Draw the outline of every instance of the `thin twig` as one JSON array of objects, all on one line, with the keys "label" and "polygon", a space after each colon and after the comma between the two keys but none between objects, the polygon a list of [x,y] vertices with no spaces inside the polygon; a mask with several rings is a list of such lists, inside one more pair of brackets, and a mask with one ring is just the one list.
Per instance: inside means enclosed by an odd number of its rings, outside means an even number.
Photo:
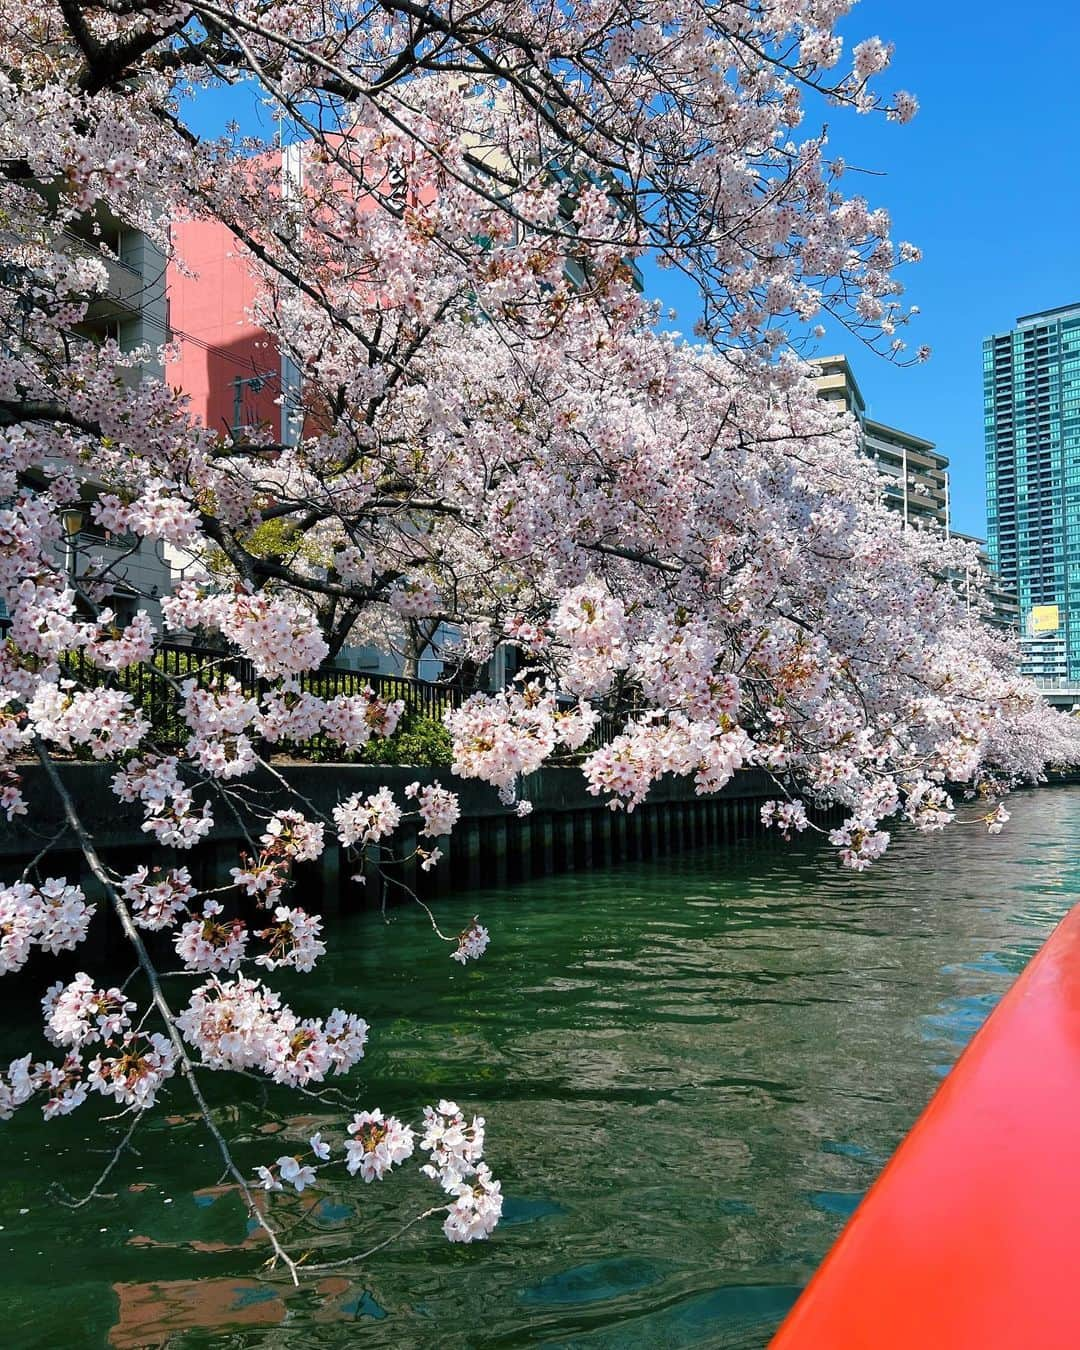
[{"label": "thin twig", "polygon": [[25,881],[43,859],[68,831],[69,827],[66,822],[61,828],[44,846],[25,868],[21,875],[21,880]]},{"label": "thin twig", "polygon": [[197,1078],[194,1064],[176,1026],[173,1012],[163,993],[156,968],[151,960],[126,904],[112,882],[78,813],[72,799],[43,743],[35,739],[35,749],[46,773],[64,808],[65,814],[91,871],[105,890],[126,936],[133,947],[150,986],[152,1001],[159,1011],[176,1054],[180,1071],[187,1083],[207,1129],[216,1143],[224,1161],[226,1171],[238,1185],[247,1203],[249,1213],[266,1233],[274,1252],[274,1262],[281,1260],[288,1270],[295,1285],[299,1285],[296,1264],[281,1246],[275,1230],[260,1211],[247,1180],[235,1164],[226,1140],[215,1123]]},{"label": "thin twig", "polygon": [[99,1195],[99,1189],[107,1178],[123,1153],[128,1147],[133,1134],[144,1112],[140,1111],[134,1117],[123,1138],[118,1145],[106,1166],[88,1193],[82,1198],[76,1201],[68,1199],[57,1190],[56,1197],[60,1203],[71,1209],[81,1208]]},{"label": "thin twig", "polygon": [[333,1269],[361,1262],[389,1245],[420,1222],[438,1213],[448,1212],[452,1206],[441,1205],[432,1208],[418,1215],[377,1245],[364,1252],[339,1260],[331,1262],[312,1263],[305,1267],[310,1270],[319,1271]]},{"label": "thin twig", "polygon": [[[403,881],[384,872],[380,866],[376,864],[377,873],[384,885],[384,898],[385,896],[385,885],[392,884],[402,888],[406,893],[426,914],[436,935],[445,942],[451,943],[457,940],[444,934],[439,927],[431,909],[425,902],[421,900],[414,890]],[[382,911],[385,915],[385,903]]]}]

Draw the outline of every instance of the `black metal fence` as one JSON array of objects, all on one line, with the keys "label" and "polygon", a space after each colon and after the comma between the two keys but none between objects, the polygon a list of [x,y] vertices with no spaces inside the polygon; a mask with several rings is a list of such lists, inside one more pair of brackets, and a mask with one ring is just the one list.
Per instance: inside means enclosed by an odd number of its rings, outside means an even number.
[{"label": "black metal fence", "polygon": [[[180,685],[191,679],[202,689],[222,689],[231,676],[246,697],[260,698],[271,682],[260,679],[249,659],[215,649],[165,643],[156,648],[151,663],[144,662],[118,671],[102,669],[87,659],[82,649],[63,655],[60,661],[65,674],[85,687],[109,686],[127,692],[150,723],[155,741],[164,749],[179,749],[189,740],[190,730],[180,714]],[[295,679],[301,690],[325,699],[357,694],[368,688],[383,701],[402,700],[406,717],[424,717],[440,724],[446,709],[460,706],[468,695],[459,685],[339,667],[331,667],[299,674]],[[558,758],[574,760],[614,739],[624,725],[624,718],[605,711],[585,746],[575,754]],[[309,751],[321,756],[331,748],[326,738],[320,735],[308,742],[290,747],[302,754]]]},{"label": "black metal fence", "polygon": [[[88,660],[82,650],[65,654],[60,661],[65,674],[87,688],[106,685],[127,692],[152,725],[155,740],[165,748],[175,748],[185,743],[191,733],[180,715],[180,687],[190,679],[204,689],[222,689],[231,676],[245,696],[259,698],[270,683],[259,678],[250,659],[217,650],[177,644],[163,644],[156,648],[152,660],[116,671],[101,669]],[[354,695],[368,689],[385,701],[402,700],[406,712],[439,721],[446,708],[459,706],[465,696],[460,688],[396,675],[334,667],[299,674],[297,684],[304,691],[329,700],[341,695]]]}]

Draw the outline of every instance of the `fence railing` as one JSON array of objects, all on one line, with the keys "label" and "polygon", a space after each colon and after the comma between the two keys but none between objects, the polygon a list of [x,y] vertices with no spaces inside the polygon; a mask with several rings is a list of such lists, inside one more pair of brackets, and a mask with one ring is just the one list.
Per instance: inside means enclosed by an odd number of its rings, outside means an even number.
[{"label": "fence railing", "polygon": [[[82,649],[62,655],[61,664],[66,675],[86,687],[108,686],[128,693],[150,723],[155,741],[164,749],[179,749],[189,740],[190,730],[180,714],[180,685],[192,678],[200,688],[220,689],[231,676],[245,696],[258,698],[271,683],[260,679],[248,658],[214,649],[166,643],[156,648],[152,660],[116,671],[102,669],[88,660]],[[297,675],[297,685],[304,691],[325,699],[357,694],[368,688],[383,701],[402,700],[406,713],[440,722],[446,709],[460,706],[468,694],[458,685],[340,667],[330,667]],[[573,755],[560,758],[577,760],[590,751],[611,742],[623,727],[624,718],[605,711],[585,746]],[[318,736],[307,742],[289,745],[299,753],[329,750],[327,738]]]},{"label": "fence railing", "polygon": [[[180,685],[191,679],[202,689],[222,689],[230,676],[246,697],[258,698],[271,683],[260,679],[248,658],[213,649],[166,643],[156,648],[152,660],[116,671],[101,669],[88,660],[82,650],[64,654],[60,662],[66,675],[87,687],[109,686],[127,692],[151,724],[155,740],[165,748],[176,748],[185,743],[191,734],[180,714]],[[384,701],[402,700],[407,712],[439,721],[446,708],[459,706],[465,696],[460,688],[397,675],[332,667],[300,674],[296,679],[300,689],[326,699],[357,694],[367,688]],[[311,742],[312,749],[323,744],[322,736]]]}]

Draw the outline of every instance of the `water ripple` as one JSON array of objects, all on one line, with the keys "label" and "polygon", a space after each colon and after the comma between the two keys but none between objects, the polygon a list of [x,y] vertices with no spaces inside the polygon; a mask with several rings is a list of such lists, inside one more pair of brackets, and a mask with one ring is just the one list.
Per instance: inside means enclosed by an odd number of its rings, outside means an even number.
[{"label": "water ripple", "polygon": [[[538,882],[438,903],[448,929],[478,911],[494,936],[483,963],[453,970],[419,914],[403,909],[388,926],[372,915],[338,921],[332,951],[316,977],[291,989],[302,1010],[356,1006],[374,1025],[370,1053],[354,1086],[358,1104],[413,1115],[420,1104],[448,1095],[489,1117],[488,1152],[507,1195],[505,1222],[487,1246],[449,1248],[434,1227],[416,1230],[366,1263],[360,1276],[317,1282],[296,1295],[260,1283],[242,1212],[228,1196],[206,1188],[208,1156],[183,1112],[143,1134],[143,1153],[114,1200],[60,1217],[43,1199],[36,1122],[20,1116],[7,1126],[2,1224],[4,1347],[60,1346],[77,1323],[88,1346],[244,1347],[525,1347],[595,1350],[761,1347],[948,1067],[1070,902],[1080,880],[1080,788],[1017,794],[1009,828],[997,838],[968,823],[936,837],[898,831],[887,859],[862,877],[847,873],[813,843],[747,848]],[[394,1217],[431,1202],[419,1179],[343,1192],[316,1212],[315,1250],[330,1259],[387,1232]],[[99,1166],[88,1121],[75,1116],[49,1126],[57,1172],[72,1191],[86,1188]],[[247,1166],[277,1150],[251,1102],[233,1100],[225,1118]],[[15,1009],[0,1034],[11,1054],[22,1048],[27,1014]],[[284,1137],[303,1138],[315,1118],[284,1124]]]}]

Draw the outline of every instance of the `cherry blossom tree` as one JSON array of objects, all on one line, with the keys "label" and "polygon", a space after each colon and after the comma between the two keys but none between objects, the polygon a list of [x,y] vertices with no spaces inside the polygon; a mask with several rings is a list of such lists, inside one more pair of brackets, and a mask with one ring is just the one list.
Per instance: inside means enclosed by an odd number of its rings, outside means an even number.
[{"label": "cherry blossom tree", "polygon": [[[419,4],[10,0],[0,20],[0,589],[11,623],[0,659],[1,809],[25,815],[19,774],[34,759],[62,802],[67,829],[134,951],[139,978],[116,988],[85,972],[46,991],[42,1009],[53,1058],[23,1055],[0,1075],[0,1116],[36,1099],[49,1119],[102,1095],[130,1121],[111,1170],[143,1114],[184,1081],[275,1258],[297,1277],[266,1200],[318,1184],[333,1167],[372,1183],[423,1152],[449,1240],[486,1238],[500,1217],[501,1193],[484,1160],[484,1122],[441,1100],[410,1125],[333,1087],[362,1060],[369,1027],[354,1011],[302,1019],[271,985],[277,969],[313,970],[326,950],[322,922],[289,895],[294,865],[318,858],[330,837],[353,851],[392,843],[408,818],[427,868],[460,815],[455,793],[438,783],[348,797],[326,818],[296,795],[265,752],[323,735],[347,752],[393,732],[402,708],[368,692],[322,699],[298,683],[359,633],[396,625],[414,635],[453,631],[459,660],[479,664],[505,643],[521,654],[523,676],[497,695],[477,694],[448,716],[456,775],[494,784],[508,809],[528,813],[527,776],[560,752],[579,754],[590,792],[629,811],[668,773],[714,793],[745,765],[767,769],[778,785],[762,816],[787,835],[816,827],[817,808],[844,808],[832,840],[847,865],[862,869],[884,850],[893,818],[936,830],[952,819],[954,785],[988,796],[987,827],[1004,825],[1003,789],[1077,756],[1076,731],[1015,674],[1012,648],[973,618],[946,579],[974,565],[968,546],[896,527],[846,418],[817,400],[796,350],[805,328],[827,313],[888,354],[904,352],[898,267],[918,251],[890,241],[887,215],[844,191],[823,130],[797,130],[819,104],[908,120],[915,100],[873,91],[890,53],[877,38],[857,44],[846,64],[835,29],[847,0],[498,3],[457,12]],[[79,339],[112,260],[66,247],[64,230],[114,219],[170,248],[169,223],[188,216],[225,223],[259,282],[258,319],[304,377],[295,445],[259,429],[229,436],[196,424],[167,380],[137,379],[144,353]],[[64,564],[63,512],[89,495],[102,530],[165,544],[191,560],[190,575],[161,605],[167,628],[204,630],[252,663],[263,684],[254,697],[229,680],[174,688],[187,744],[167,752],[118,676],[151,662],[161,637],[145,611],[121,625],[107,603],[118,561],[91,557],[74,578]],[[257,770],[281,789],[224,887],[198,891],[186,866],[115,871],[99,854],[58,763],[72,753],[111,763],[115,796],[139,807],[148,844],[184,853],[203,841]],[[200,1086],[210,1071],[256,1076],[342,1106],[341,1134],[242,1172]],[[80,945],[95,911],[80,884],[48,874],[47,851],[0,893],[0,972]],[[291,182],[272,146],[234,131],[203,139],[185,116],[202,90],[230,82],[260,90],[303,169]],[[704,296],[699,347],[660,332],[634,278],[646,252],[693,277]],[[168,997],[143,934],[165,933],[190,980],[179,1000]],[[477,917],[450,945],[462,964],[483,954],[490,936]],[[601,708],[623,720],[610,745],[588,749]],[[61,659],[76,651],[102,678],[73,681]]]}]

